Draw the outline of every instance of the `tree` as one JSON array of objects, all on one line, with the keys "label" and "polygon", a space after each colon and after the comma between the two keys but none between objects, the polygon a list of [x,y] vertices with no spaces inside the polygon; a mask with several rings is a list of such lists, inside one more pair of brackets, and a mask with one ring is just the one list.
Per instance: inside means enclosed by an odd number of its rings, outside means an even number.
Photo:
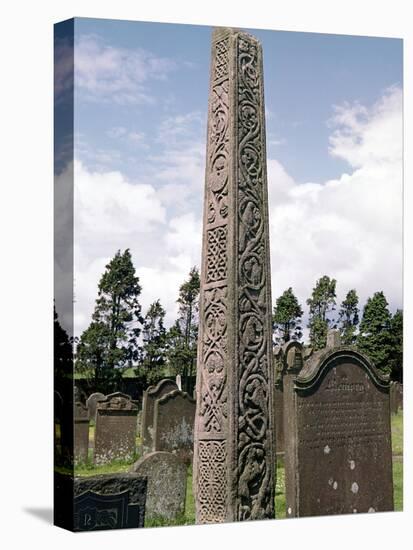
[{"label": "tree", "polygon": [[143,359],[141,363],[142,370],[145,372],[148,381],[152,382],[159,378],[165,365],[166,343],[166,330],[164,326],[165,311],[158,299],[151,304],[144,319],[142,332],[143,338]]},{"label": "tree", "polygon": [[322,276],[316,283],[316,285],[313,289],[311,298],[307,299],[307,303],[310,311],[308,328],[310,328],[310,343],[314,350],[320,349],[326,346],[327,340],[327,331],[333,320],[328,315],[335,310],[336,299],[336,279],[331,279],[327,276]]},{"label": "tree", "polygon": [[398,309],[390,320],[390,328],[392,344],[389,365],[392,379],[401,383],[403,383],[403,310]]},{"label": "tree", "polygon": [[198,268],[194,267],[190,270],[188,279],[180,286],[178,299],[179,309],[179,315],[175,324],[168,333],[168,362],[171,368],[176,374],[180,373],[182,377],[182,384],[184,389],[189,392],[191,391],[191,379],[195,372],[195,365],[197,353],[198,323],[200,281]]},{"label": "tree", "polygon": [[376,367],[386,374],[390,373],[391,367],[389,360],[391,356],[392,343],[391,328],[391,315],[388,307],[388,303],[382,291],[376,293],[368,299],[364,307],[363,314],[357,339],[357,347],[369,357]]},{"label": "tree", "polygon": [[273,323],[275,340],[277,344],[283,344],[288,342],[291,340],[300,340],[302,336],[301,318],[304,313],[290,286],[283,294],[277,298],[273,313]]},{"label": "tree", "polygon": [[138,341],[142,325],[141,308],[138,299],[141,292],[141,287],[132,262],[130,251],[126,249],[122,254],[119,250],[111,261],[107,264],[98,286],[98,295],[91,323],[81,336],[77,349],[76,369],[89,377],[93,377],[95,390],[99,390],[105,393],[115,390],[120,380],[123,367],[130,367],[140,358],[141,350]]},{"label": "tree", "polygon": [[341,340],[344,345],[351,345],[355,343],[356,337],[355,333],[359,322],[359,312],[358,305],[359,299],[356,290],[352,289],[347,293],[346,298],[342,301],[339,314],[339,325]]}]

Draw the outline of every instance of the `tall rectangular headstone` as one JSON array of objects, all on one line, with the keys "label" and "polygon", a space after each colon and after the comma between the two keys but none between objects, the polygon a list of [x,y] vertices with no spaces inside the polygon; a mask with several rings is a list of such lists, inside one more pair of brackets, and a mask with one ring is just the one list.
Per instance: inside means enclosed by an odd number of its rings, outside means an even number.
[{"label": "tall rectangular headstone", "polygon": [[155,450],[154,447],[154,412],[156,400],[162,397],[168,393],[177,389],[178,387],[175,381],[168,379],[163,379],[155,386],[149,386],[145,391],[143,397],[143,402],[141,426],[141,436],[142,440],[141,449],[141,454],[144,455]]},{"label": "tall rectangular headstone", "polygon": [[155,451],[168,451],[177,455],[185,462],[192,462],[193,452],[193,440],[195,409],[195,401],[185,392],[174,390],[155,401],[154,422],[154,447]]},{"label": "tall rectangular headstone", "polygon": [[137,418],[138,408],[128,395],[118,392],[116,392],[97,402],[94,453],[94,460],[95,464],[102,464],[110,462],[114,460],[130,460],[134,457],[136,445]]},{"label": "tall rectangular headstone", "polygon": [[[389,388],[388,380],[381,375],[366,357],[353,348],[327,348],[316,353],[307,361],[288,390],[289,412],[285,411],[285,418],[293,419],[288,431],[285,423],[286,443],[285,465],[287,517],[297,517],[352,513],[393,511],[393,494]],[[284,385],[285,397],[288,389]]]},{"label": "tall rectangular headstone", "polygon": [[74,458],[76,463],[86,462],[88,458],[89,436],[89,415],[87,407],[80,402],[75,402],[74,407]]},{"label": "tall rectangular headstone", "polygon": [[200,302],[194,455],[194,487],[197,523],[207,523],[269,518],[274,517],[274,489],[275,461],[274,444],[271,303],[263,80],[262,47],[254,37],[238,30],[222,28],[213,32],[209,104]]}]

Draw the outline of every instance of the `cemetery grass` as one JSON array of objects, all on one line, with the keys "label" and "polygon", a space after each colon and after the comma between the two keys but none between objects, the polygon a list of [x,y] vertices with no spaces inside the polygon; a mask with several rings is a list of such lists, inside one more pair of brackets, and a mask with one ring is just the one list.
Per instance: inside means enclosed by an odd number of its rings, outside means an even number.
[{"label": "cemetery grass", "polygon": [[[401,410],[399,413],[391,416],[393,461],[394,505],[395,511],[403,511],[403,463],[402,459],[403,453],[403,413]],[[189,469],[187,481],[187,488],[185,508],[185,513],[173,520],[168,520],[160,517],[145,520],[145,527],[191,525],[195,525],[195,509],[194,500],[192,492],[192,469]],[[76,475],[85,476],[100,474],[122,472],[127,472],[132,464],[139,457],[138,454],[133,461],[115,461],[106,465],[94,466],[90,456],[87,464],[79,465],[76,468]],[[285,473],[283,460],[277,459],[275,502],[276,518],[281,519],[286,518],[285,501]]]}]

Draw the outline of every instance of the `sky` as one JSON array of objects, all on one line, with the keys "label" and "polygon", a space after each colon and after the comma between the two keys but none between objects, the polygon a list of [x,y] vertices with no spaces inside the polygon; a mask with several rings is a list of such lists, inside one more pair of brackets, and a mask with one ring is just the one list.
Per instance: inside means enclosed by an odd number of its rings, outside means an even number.
[{"label": "sky", "polygon": [[[305,304],[317,279],[326,274],[337,279],[337,300],[339,304],[352,287],[358,291],[361,308],[374,291],[383,290],[393,311],[402,307],[402,40],[394,39],[246,29],[258,38],[263,45],[266,119],[272,289],[273,301],[290,285],[306,310]],[[144,311],[158,297],[166,310],[167,326],[176,319],[178,290],[192,266],[200,264],[211,27],[89,19],[75,21],[74,166],[63,166],[58,176],[63,179],[74,168],[75,334],[79,336],[90,322],[101,274],[118,249],[130,248],[142,289],[141,301]]]}]

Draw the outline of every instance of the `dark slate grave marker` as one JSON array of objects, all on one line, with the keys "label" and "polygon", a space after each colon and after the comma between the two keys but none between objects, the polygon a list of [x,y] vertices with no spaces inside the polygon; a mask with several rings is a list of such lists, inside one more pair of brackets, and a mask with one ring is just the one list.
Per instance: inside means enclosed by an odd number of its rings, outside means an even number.
[{"label": "dark slate grave marker", "polygon": [[290,420],[290,424],[285,423],[286,445],[286,495],[287,517],[296,517],[351,513],[389,511],[393,510],[392,460],[388,380],[381,375],[367,358],[353,348],[342,347],[333,349],[325,349],[314,354],[294,378],[293,386],[289,388],[286,401],[287,388],[284,384],[285,414]]},{"label": "dark slate grave marker", "polygon": [[185,392],[175,390],[156,400],[155,404],[154,421],[154,446],[156,451],[167,451],[176,454],[182,459],[187,462],[191,460],[193,455],[193,436],[194,430],[195,408],[196,402]]},{"label": "dark slate grave marker", "polygon": [[171,391],[178,389],[176,382],[169,379],[163,379],[155,386],[149,386],[145,391],[143,397],[142,422],[142,444],[141,453],[143,455],[154,450],[154,415],[155,401]]},{"label": "dark slate grave marker", "polygon": [[103,464],[115,460],[131,460],[135,452],[135,446],[138,408],[128,395],[118,392],[109,395],[103,400],[98,402],[96,413],[95,442],[94,447],[94,462],[97,464]]},{"label": "dark slate grave marker", "polygon": [[78,531],[88,531],[108,529],[135,528],[144,526],[147,479],[130,472],[129,474],[113,474],[96,476],[84,478],[74,478],[74,523],[73,530]]},{"label": "dark slate grave marker", "polygon": [[74,456],[75,462],[86,462],[88,457],[89,433],[89,415],[87,407],[79,402],[74,403]]},{"label": "dark slate grave marker", "polygon": [[150,519],[160,517],[172,520],[184,513],[185,509],[186,488],[187,480],[187,465],[175,455],[168,452],[152,452],[139,459],[132,467],[130,471],[147,478],[148,482],[147,489],[146,512],[146,518]]}]

